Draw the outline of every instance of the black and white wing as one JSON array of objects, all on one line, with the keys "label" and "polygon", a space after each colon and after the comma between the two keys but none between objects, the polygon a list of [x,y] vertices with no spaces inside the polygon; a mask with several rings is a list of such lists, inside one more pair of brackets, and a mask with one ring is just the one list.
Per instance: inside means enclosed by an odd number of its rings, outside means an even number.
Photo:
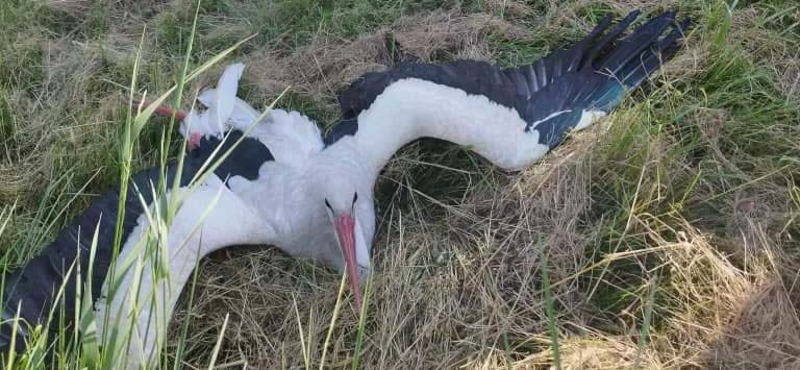
[{"label": "black and white wing", "polygon": [[[118,210],[119,190],[104,194],[96,201],[68,227],[62,230],[55,239],[23,267],[6,276],[0,327],[0,353],[6,353],[11,343],[12,320],[19,308],[20,317],[32,325],[44,323],[54,307],[54,297],[63,284],[64,294],[60,299],[66,327],[70,327],[75,316],[75,301],[79,284],[91,283],[94,302],[99,299],[111,263]],[[214,203],[216,208],[204,218],[203,235],[207,243],[214,238],[215,246],[204,246],[204,249],[213,249],[227,245],[267,243],[270,236],[260,233],[269,229],[259,221],[255,212],[248,212],[246,205],[227,189],[220,189],[223,179],[238,175],[252,180],[256,178],[261,162],[273,160],[269,150],[257,140],[245,138],[220,165],[204,186],[189,196],[176,217],[174,228],[197,226],[204,209]],[[136,173],[130,180],[123,221],[121,256],[135,244],[146,218],[139,196],[149,205],[153,202],[151,184],[158,184],[160,169],[154,168]],[[184,188],[198,172],[220,142],[219,138],[204,138],[198,148],[186,155],[180,185]],[[95,228],[99,229],[96,253],[92,268],[92,276],[85,275],[89,268],[90,249]],[[17,334],[15,350],[22,351],[25,347],[25,324]],[[241,132],[233,132],[223,145],[222,153],[236,140],[242,136]],[[196,249],[186,257],[188,272],[192,269],[197,256]],[[167,184],[171,184],[176,175],[176,164],[168,166]],[[218,230],[220,221],[241,227],[237,230]],[[70,275],[66,274],[74,262],[78,262]],[[82,273],[80,283],[76,278],[78,267]],[[57,328],[57,319],[51,323]]]},{"label": "black and white wing", "polygon": [[[168,293],[158,296],[166,300],[158,304],[170,313],[198,258],[218,248],[231,245],[270,243],[275,232],[247,202],[231,189],[227,179],[234,177],[242,181],[257,181],[262,165],[275,159],[264,143],[251,135],[244,137],[244,130],[230,124],[221,126],[207,116],[218,111],[218,104],[232,104],[228,97],[208,102],[209,108],[204,114],[192,113],[202,125],[192,126],[202,130],[195,147],[185,155],[179,191],[184,192],[192,177],[203,171],[210,158],[219,158],[224,152],[228,155],[205,181],[186,197],[169,230],[169,287],[163,282],[154,282],[151,275],[144,273],[141,283],[141,294],[157,289]],[[63,308],[66,328],[74,325],[77,289],[85,284],[91,284],[92,300],[100,318],[106,309],[107,278],[111,264],[120,195],[118,190],[104,194],[25,266],[5,276],[0,327],[0,354],[10,351],[13,321],[18,309],[21,318],[31,325],[44,324],[52,311],[57,317]],[[137,257],[140,239],[149,223],[139,195],[150,208],[154,204],[152,186],[159,183],[160,169],[154,168],[139,172],[130,179],[122,227],[122,241],[118,261]],[[155,334],[143,332],[150,322],[147,313],[142,313],[135,335],[142,340],[138,343],[133,339],[131,345],[147,354],[154,352]],[[109,305],[112,323],[127,311],[127,294],[119,294]],[[236,105],[220,116],[223,122],[251,115],[250,111]],[[14,351],[24,350],[28,333],[27,325],[21,323],[16,335]],[[241,70],[235,65],[228,69],[220,81],[220,85],[229,84],[230,77],[238,80]],[[91,276],[86,276],[95,228],[99,230]],[[171,185],[177,175],[177,165],[173,163],[168,166],[166,183]],[[131,285],[130,272],[121,272],[119,265],[117,271],[122,274],[120,291]],[[54,298],[63,285],[64,293],[57,308]],[[235,82],[224,95],[236,94]],[[78,267],[82,273],[79,282],[76,276]],[[52,320],[53,329],[59,325],[58,320]],[[213,132],[220,126],[225,132]],[[66,274],[74,263],[73,272]]]},{"label": "black and white wing", "polygon": [[433,137],[468,146],[497,165],[507,169],[519,169],[528,166],[561,142],[569,131],[586,127],[596,118],[605,115],[621,102],[627,90],[637,87],[679,50],[679,41],[689,25],[689,18],[677,24],[674,12],[664,12],[623,35],[640,13],[635,10],[612,27],[611,16],[605,17],[587,37],[567,49],[552,53],[532,64],[505,70],[485,62],[464,60],[438,65],[415,63],[403,63],[388,71],[366,74],[341,93],[339,100],[345,119],[325,138],[329,147],[343,139],[354,141],[365,157],[373,161],[378,169],[402,146],[418,138]]}]

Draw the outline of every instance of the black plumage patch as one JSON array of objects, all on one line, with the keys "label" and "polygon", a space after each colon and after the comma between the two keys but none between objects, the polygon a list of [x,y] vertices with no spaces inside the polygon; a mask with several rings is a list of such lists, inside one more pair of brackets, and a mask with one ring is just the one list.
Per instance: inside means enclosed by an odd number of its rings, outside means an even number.
[{"label": "black plumage patch", "polygon": [[[118,214],[119,189],[115,189],[99,198],[68,227],[62,230],[55,239],[23,267],[5,277],[5,289],[3,293],[3,312],[16,312],[18,303],[22,302],[21,317],[33,324],[44,322],[53,306],[53,297],[60,287],[64,285],[63,305],[65,326],[69,327],[74,319],[78,283],[75,270],[65,282],[65,277],[74,261],[78,261],[81,273],[86,274],[89,267],[89,253],[95,228],[99,228],[96,254],[92,269],[91,285],[93,302],[98,299],[112,260],[114,239]],[[215,158],[230,150],[230,154],[215,170],[215,175],[223,179],[238,175],[254,181],[258,176],[258,170],[263,163],[274,159],[268,148],[256,139],[247,136],[232,150],[233,144],[243,136],[242,131],[232,131],[224,143],[216,137],[203,138],[198,148],[186,154],[179,186],[186,186],[199,171],[217,147],[222,145]],[[156,185],[160,177],[160,168],[151,168],[137,173],[131,177],[124,206],[125,211],[122,223],[122,245],[138,224],[138,219],[144,212],[139,196],[149,205],[153,202],[151,184]],[[8,352],[11,335],[11,323],[0,323],[0,353]],[[166,172],[166,184],[172,185],[177,173],[176,163],[170,163]],[[15,350],[22,351],[25,345],[24,339],[18,336]],[[86,283],[86,276],[82,274],[80,284]],[[53,321],[52,327],[56,328],[58,323]]]},{"label": "black plumage patch", "polygon": [[[215,174],[223,180],[231,176],[241,176],[254,181],[258,176],[259,169],[263,163],[274,160],[274,158],[269,150],[263,143],[256,139],[251,137],[245,137],[215,171]],[[197,148],[190,152],[192,157],[196,158],[197,161],[204,161],[211,156],[213,152],[221,144],[221,139],[214,137],[204,137]],[[218,154],[220,155],[230,150],[237,141],[241,139],[243,134],[241,131],[236,130],[231,132],[222,144]]]}]

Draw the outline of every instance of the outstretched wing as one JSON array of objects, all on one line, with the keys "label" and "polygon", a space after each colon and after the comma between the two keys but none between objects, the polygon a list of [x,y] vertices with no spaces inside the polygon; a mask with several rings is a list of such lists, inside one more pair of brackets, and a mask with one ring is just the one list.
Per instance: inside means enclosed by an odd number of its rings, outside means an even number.
[{"label": "outstretched wing", "polygon": [[[197,144],[185,156],[179,184],[182,192],[192,179],[223,154],[227,156],[201,186],[186,198],[170,229],[170,287],[141,285],[143,293],[153,289],[166,289],[171,300],[157,305],[171,309],[187,278],[197,256],[201,257],[214,249],[228,245],[266,243],[274,232],[228,184],[227,180],[236,176],[257,182],[262,164],[275,160],[265,143],[251,135],[244,137],[243,123],[230,121],[243,121],[250,112],[247,105],[236,98],[236,81],[241,73],[241,66],[235,65],[227,69],[220,81],[220,93],[205,102],[208,109],[202,113],[195,111],[190,114],[198,125],[188,125],[190,131],[201,129]],[[0,354],[10,351],[14,317],[19,306],[20,316],[32,325],[43,324],[54,307],[55,295],[63,285],[64,294],[60,299],[66,327],[74,324],[77,288],[91,283],[93,303],[101,297],[112,259],[120,195],[118,190],[107,193],[97,200],[38,255],[21,268],[5,277],[0,326]],[[139,172],[130,179],[128,195],[125,202],[120,256],[128,255],[148,223],[140,196],[149,207],[154,202],[152,186],[159,183],[160,169],[154,168]],[[91,277],[87,275],[92,239],[96,227],[99,231]],[[24,326],[18,332],[14,350],[21,351],[25,346],[26,331]],[[168,165],[166,183],[171,185],[178,173],[175,163]],[[153,333],[140,333],[149,352],[153,350]],[[75,271],[67,274],[73,263],[84,273],[78,282]],[[115,299],[111,307],[116,310],[128,302]],[[150,318],[144,314],[138,327],[147,327]],[[153,283],[146,274],[143,281]],[[174,247],[173,243],[180,243],[181,248]],[[202,227],[195,228],[202,219]],[[57,320],[50,324],[57,327]]]},{"label": "outstretched wing", "polygon": [[531,164],[560,143],[569,131],[587,126],[593,119],[606,114],[620,103],[627,89],[635,88],[675,54],[679,47],[679,40],[689,25],[689,18],[676,24],[674,12],[667,12],[653,18],[623,37],[624,33],[640,13],[636,10],[612,27],[611,16],[605,17],[587,37],[567,49],[553,53],[532,64],[510,69],[503,69],[484,62],[463,60],[439,65],[405,63],[385,72],[367,74],[355,82],[338,97],[344,113],[344,121],[332,130],[325,142],[331,145],[350,136],[378,168],[400,147],[417,138],[433,137],[468,146],[499,166],[509,169],[519,169]]},{"label": "outstretched wing", "polygon": [[[94,302],[98,299],[111,264],[118,211],[119,194],[117,190],[105,194],[96,201],[68,227],[62,230],[55,239],[23,267],[6,276],[2,306],[2,321],[0,325],[0,353],[5,353],[9,350],[12,326],[11,320],[21,304],[20,316],[32,325],[44,322],[53,307],[55,294],[63,284],[65,291],[61,300],[67,327],[74,318],[78,284],[91,283]],[[272,159],[270,152],[263,144],[253,138],[245,138],[216,169],[212,177],[217,182],[238,175],[252,180],[257,177],[260,164]],[[129,186],[131,190],[126,199],[122,229],[123,253],[130,240],[140,236],[134,229],[142,222],[144,211],[138,195],[149,205],[153,202],[151,184],[158,184],[160,169],[154,168],[142,171],[132,176]],[[215,148],[220,145],[220,138],[204,138],[199,147],[186,155],[182,172],[181,187],[186,186],[192,177],[198,173]],[[184,204],[202,208],[210,205],[214,198],[203,192],[188,196]],[[96,254],[92,268],[92,277],[84,275],[89,269],[89,258],[92,239],[96,226],[99,230]],[[219,153],[223,153],[242,136],[241,132],[233,132],[222,146]],[[75,271],[68,275],[68,270],[76,260],[83,274],[79,283]],[[229,214],[224,218],[225,222],[230,222],[248,213],[240,210]],[[16,351],[24,350],[24,329],[17,334]],[[176,175],[176,164],[171,164],[167,171],[167,181],[171,184]],[[235,200],[235,195],[222,188],[221,202]],[[190,220],[179,214],[174,224],[185,223],[194,226],[197,219]],[[245,225],[254,220],[244,220],[233,222],[238,225]],[[213,223],[213,214],[204,220],[206,224]]]}]

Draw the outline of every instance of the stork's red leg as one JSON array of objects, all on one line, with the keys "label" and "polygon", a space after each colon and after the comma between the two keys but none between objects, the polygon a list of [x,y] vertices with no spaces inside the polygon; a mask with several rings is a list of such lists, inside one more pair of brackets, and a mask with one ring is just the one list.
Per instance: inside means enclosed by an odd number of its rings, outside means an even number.
[{"label": "stork's red leg", "polygon": [[[162,105],[155,108],[155,113],[156,113],[165,117],[170,117],[174,115],[178,121],[183,121],[186,115],[183,111],[179,110],[174,110],[168,107]],[[151,102],[144,100],[133,99],[133,102],[137,108],[140,107],[145,108],[151,105]]]},{"label": "stork's red leg", "polygon": [[[174,110],[168,107],[161,105],[156,108],[154,112],[162,116],[166,117],[170,117],[174,115],[178,121],[183,121],[187,115],[183,111],[179,110]],[[189,134],[187,147],[190,151],[195,149],[199,147],[202,136],[199,132],[195,132]],[[151,102],[144,100],[133,99],[133,102],[136,108],[145,108],[151,105]]]}]

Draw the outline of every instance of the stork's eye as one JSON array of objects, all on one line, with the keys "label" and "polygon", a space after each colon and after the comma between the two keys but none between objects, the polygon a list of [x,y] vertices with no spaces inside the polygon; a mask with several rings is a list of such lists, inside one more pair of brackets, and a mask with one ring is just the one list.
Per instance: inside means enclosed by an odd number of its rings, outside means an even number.
[{"label": "stork's eye", "polygon": [[324,200],[326,206],[332,211],[333,211],[332,208],[332,207],[326,197]]},{"label": "stork's eye", "polygon": [[355,204],[358,198],[358,195],[356,191],[354,194],[353,203]]}]

